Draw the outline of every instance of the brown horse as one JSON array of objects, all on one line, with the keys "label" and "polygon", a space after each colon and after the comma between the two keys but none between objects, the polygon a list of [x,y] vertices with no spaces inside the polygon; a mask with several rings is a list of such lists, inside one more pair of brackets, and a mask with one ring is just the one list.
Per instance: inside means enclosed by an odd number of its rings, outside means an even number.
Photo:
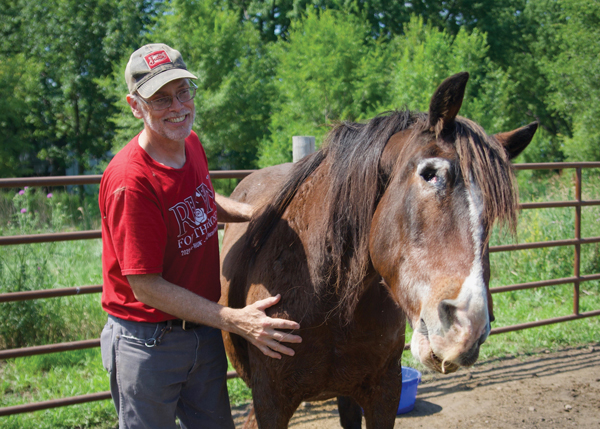
[{"label": "brown horse", "polygon": [[538,124],[489,137],[476,123],[458,116],[469,74],[460,73],[445,80],[433,95],[428,114],[399,111],[374,118],[368,123],[342,123],[330,132],[324,148],[296,164],[281,165],[257,171],[242,181],[231,196],[237,200],[265,205],[263,211],[249,224],[230,224],[225,231],[222,253],[222,303],[236,308],[279,293],[282,301],[268,311],[268,315],[299,321],[303,343],[290,345],[297,354],[277,360],[267,357],[236,335],[224,334],[229,359],[252,391],[257,424],[262,429],[285,428],[301,401],[338,397],[341,423],[344,428],[361,428],[361,406],[368,428],[393,428],[401,389],[401,357],[405,342],[405,320],[414,328],[411,351],[425,366],[446,373],[474,363],[490,330],[492,320],[487,249],[488,235],[496,219],[515,227],[517,200],[510,161],[530,143]]}]

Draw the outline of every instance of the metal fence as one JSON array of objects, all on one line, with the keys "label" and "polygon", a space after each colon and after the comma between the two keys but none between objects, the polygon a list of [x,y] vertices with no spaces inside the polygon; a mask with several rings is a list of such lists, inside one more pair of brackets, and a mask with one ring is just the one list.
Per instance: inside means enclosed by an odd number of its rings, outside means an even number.
[{"label": "metal fence", "polygon": [[[600,273],[588,275],[581,275],[581,246],[585,244],[600,243],[600,237],[581,238],[581,207],[600,206],[600,200],[582,200],[582,169],[591,168],[600,168],[600,162],[585,162],[583,163],[564,163],[518,164],[514,166],[516,170],[552,170],[575,169],[575,200],[537,203],[521,203],[521,209],[561,208],[570,207],[575,208],[575,237],[571,239],[489,247],[491,253],[564,246],[574,246],[573,276],[571,277],[524,283],[492,288],[492,294],[505,292],[566,284],[573,284],[573,311],[571,315],[491,329],[491,335],[596,316],[600,316],[600,309],[583,313],[579,312],[580,288],[581,283],[594,280],[600,280]],[[29,186],[40,186],[44,187],[70,185],[99,184],[102,175],[83,176],[0,179],[0,188],[11,188]],[[91,394],[8,407],[0,408],[0,416],[4,416],[101,400],[110,399],[110,392],[101,392]],[[5,359],[98,347],[100,343],[99,339],[88,340],[4,350],[0,350],[0,359]],[[102,292],[102,285],[91,285],[66,288],[0,294],[0,303]],[[101,238],[101,231],[82,231],[73,232],[0,237],[0,245],[10,245]],[[211,179],[238,179],[247,176],[253,170],[240,170],[236,171],[210,171]],[[238,377],[235,372],[228,372],[228,378]]]}]

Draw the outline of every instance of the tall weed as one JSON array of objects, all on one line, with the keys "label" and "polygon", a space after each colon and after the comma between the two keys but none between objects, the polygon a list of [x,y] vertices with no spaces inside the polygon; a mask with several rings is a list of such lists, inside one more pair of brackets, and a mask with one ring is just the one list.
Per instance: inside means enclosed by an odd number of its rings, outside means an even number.
[{"label": "tall weed", "polygon": [[[79,286],[101,282],[100,241],[92,242],[73,241],[67,242],[4,246],[0,247],[0,293],[21,292],[62,287]],[[99,297],[82,296],[78,297],[43,299],[1,303],[3,316],[0,320],[0,348],[22,347],[96,336],[98,332]],[[4,222],[0,227],[1,235],[26,235],[47,232],[57,232],[74,229],[74,225],[84,223],[85,209],[72,211],[70,207],[72,196],[58,194],[34,192],[31,188],[24,188],[12,196],[12,210],[3,205]]]}]

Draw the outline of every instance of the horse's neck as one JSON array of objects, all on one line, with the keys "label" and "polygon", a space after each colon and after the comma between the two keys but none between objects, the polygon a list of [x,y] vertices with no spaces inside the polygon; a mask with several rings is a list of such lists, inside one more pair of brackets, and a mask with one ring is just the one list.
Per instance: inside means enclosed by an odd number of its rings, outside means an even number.
[{"label": "horse's neck", "polygon": [[[346,306],[348,296],[352,295],[351,300],[356,302],[349,307],[354,307],[364,291],[374,281],[379,281],[380,276],[370,263],[360,284],[350,285],[343,282],[337,284],[337,271],[338,261],[333,259],[331,255],[332,243],[335,239],[330,222],[330,210],[338,210],[343,208],[332,206],[333,202],[327,195],[328,186],[323,185],[324,181],[329,180],[328,173],[329,164],[324,163],[299,188],[293,201],[285,212],[284,219],[294,231],[303,246],[314,292],[320,297],[320,301],[334,313],[345,314],[344,310],[339,305]],[[355,291],[348,291],[351,287]]]}]

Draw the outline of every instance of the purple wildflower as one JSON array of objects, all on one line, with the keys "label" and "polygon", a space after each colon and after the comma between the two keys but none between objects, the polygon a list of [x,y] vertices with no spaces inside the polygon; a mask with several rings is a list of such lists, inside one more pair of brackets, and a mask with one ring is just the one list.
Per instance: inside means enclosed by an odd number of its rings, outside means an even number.
[{"label": "purple wildflower", "polygon": [[20,212],[23,214],[27,212],[27,209],[26,208],[22,208]]},{"label": "purple wildflower", "polygon": [[19,195],[24,195],[25,191],[24,190],[20,190],[19,193]]},{"label": "purple wildflower", "polygon": [[48,193],[47,196],[47,198],[52,198],[53,196],[53,194],[52,193]]}]

